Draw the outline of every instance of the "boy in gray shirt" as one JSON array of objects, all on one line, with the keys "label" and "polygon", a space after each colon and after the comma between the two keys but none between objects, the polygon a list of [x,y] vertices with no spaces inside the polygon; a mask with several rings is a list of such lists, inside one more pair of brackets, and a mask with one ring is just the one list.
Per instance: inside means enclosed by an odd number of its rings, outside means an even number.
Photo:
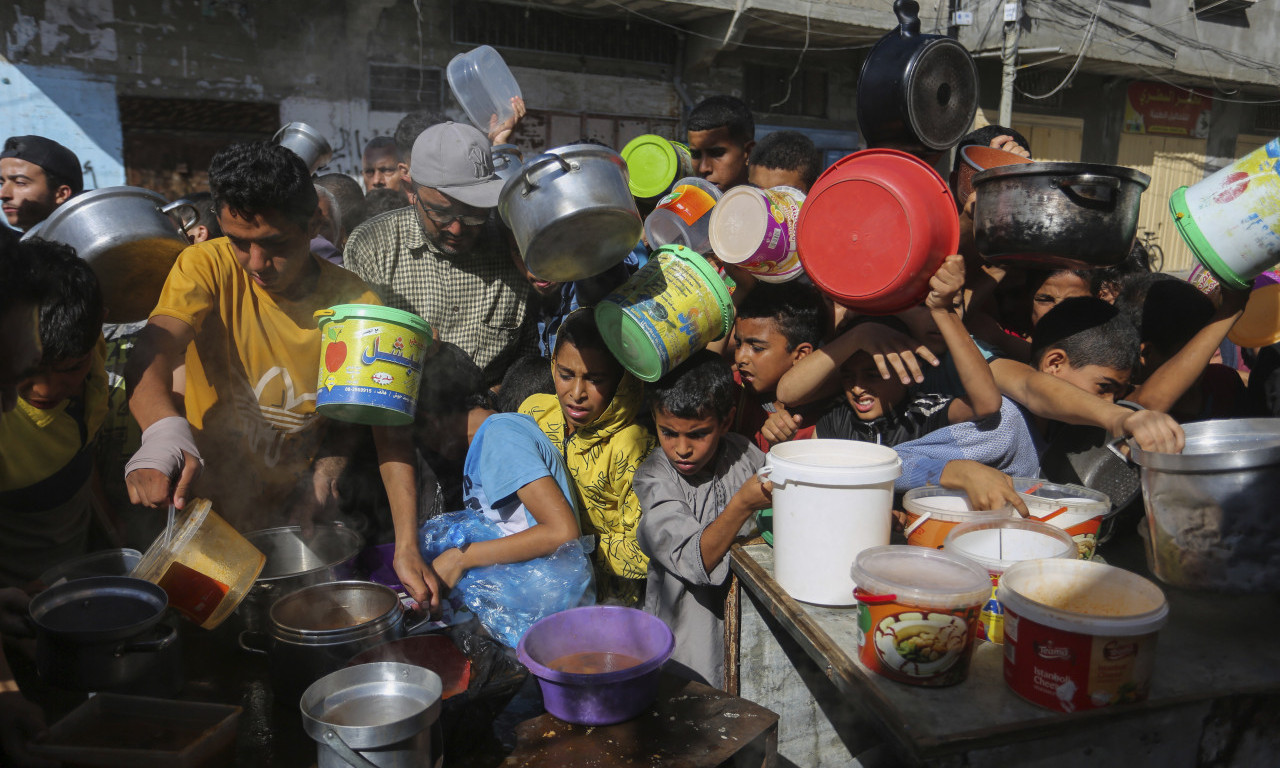
[{"label": "boy in gray shirt", "polygon": [[721,689],[724,684],[723,620],[729,570],[727,553],[736,537],[750,533],[752,513],[771,506],[772,484],[758,479],[754,473],[764,464],[764,454],[744,437],[732,432],[737,387],[728,364],[719,355],[702,350],[647,390],[661,450],[652,452],[635,474],[634,487],[643,510],[636,536],[640,548],[650,559],[645,610],[666,621],[676,635],[671,670]]}]

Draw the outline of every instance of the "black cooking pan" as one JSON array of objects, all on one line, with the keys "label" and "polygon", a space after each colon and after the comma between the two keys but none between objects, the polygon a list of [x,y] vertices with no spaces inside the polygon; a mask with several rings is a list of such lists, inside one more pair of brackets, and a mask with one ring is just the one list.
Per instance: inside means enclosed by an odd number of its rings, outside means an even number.
[{"label": "black cooking pan", "polygon": [[869,146],[897,149],[917,154],[924,154],[949,149],[971,130],[977,107],[978,89],[976,68],[968,50],[948,36],[920,34],[919,3],[912,0],[895,0],[894,10],[899,22],[899,28],[882,37],[873,47],[863,65],[857,86],[857,111],[860,128]]}]

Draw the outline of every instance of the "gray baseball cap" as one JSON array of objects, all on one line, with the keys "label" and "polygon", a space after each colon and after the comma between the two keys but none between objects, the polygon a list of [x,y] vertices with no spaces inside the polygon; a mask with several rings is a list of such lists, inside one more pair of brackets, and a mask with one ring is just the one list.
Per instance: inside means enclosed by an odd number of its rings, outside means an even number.
[{"label": "gray baseball cap", "polygon": [[468,205],[479,208],[496,208],[504,181],[495,174],[488,140],[486,136],[473,126],[447,122],[432,126],[421,133],[414,143],[411,156],[410,175],[415,184],[435,189]]}]

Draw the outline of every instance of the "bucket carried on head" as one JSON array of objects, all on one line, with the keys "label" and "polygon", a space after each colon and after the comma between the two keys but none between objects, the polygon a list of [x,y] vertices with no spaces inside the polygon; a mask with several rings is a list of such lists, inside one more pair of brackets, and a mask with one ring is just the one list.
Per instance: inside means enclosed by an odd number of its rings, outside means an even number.
[{"label": "bucket carried on head", "polygon": [[1239,290],[1248,290],[1256,277],[1280,262],[1280,137],[1193,185],[1177,189],[1170,198],[1169,206],[1180,234],[1198,260],[1222,282]]},{"label": "bucket carried on head", "polygon": [[430,327],[418,316],[402,310],[374,305],[346,304],[315,312],[322,334],[322,350],[315,412],[328,417],[354,423],[383,426],[407,425],[413,422],[424,357],[432,341]]},{"label": "bucket carried on head", "polygon": [[850,568],[858,553],[870,547],[889,544],[894,481],[901,473],[901,461],[894,449],[870,443],[843,440],[813,439],[787,442],[772,447],[760,475],[773,483],[774,578],[793,598],[805,602],[826,605],[851,605],[855,603]]},{"label": "bucket carried on head", "polygon": [[644,382],[656,381],[709,343],[722,337],[728,332],[733,319],[732,300],[727,288],[713,267],[700,255],[682,246],[669,245],[655,251],[644,267],[595,307],[595,317],[602,337],[612,353],[627,370]]}]

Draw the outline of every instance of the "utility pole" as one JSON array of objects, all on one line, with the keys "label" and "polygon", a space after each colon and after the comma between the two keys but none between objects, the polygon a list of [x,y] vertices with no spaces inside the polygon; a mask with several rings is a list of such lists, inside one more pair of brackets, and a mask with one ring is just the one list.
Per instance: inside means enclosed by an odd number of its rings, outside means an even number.
[{"label": "utility pole", "polygon": [[1011,0],[1004,3],[1004,34],[1002,52],[1002,90],[999,111],[999,125],[1011,128],[1015,78],[1020,30],[1021,0]]}]

